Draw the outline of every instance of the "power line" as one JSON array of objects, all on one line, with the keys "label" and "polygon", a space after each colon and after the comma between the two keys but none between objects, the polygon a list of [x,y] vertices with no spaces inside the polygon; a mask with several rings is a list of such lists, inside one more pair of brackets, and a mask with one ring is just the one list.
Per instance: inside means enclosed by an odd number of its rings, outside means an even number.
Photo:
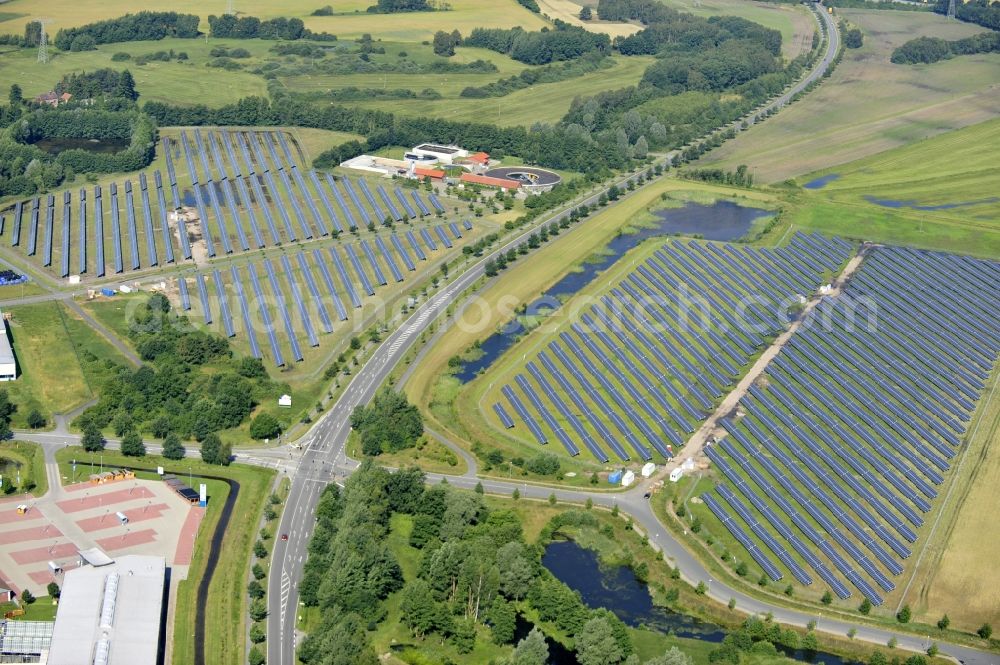
[{"label": "power line", "polygon": [[40,30],[37,60],[40,63],[45,64],[48,62],[47,35],[45,25],[52,21],[48,19],[37,19],[36,21],[39,25],[39,32]]}]

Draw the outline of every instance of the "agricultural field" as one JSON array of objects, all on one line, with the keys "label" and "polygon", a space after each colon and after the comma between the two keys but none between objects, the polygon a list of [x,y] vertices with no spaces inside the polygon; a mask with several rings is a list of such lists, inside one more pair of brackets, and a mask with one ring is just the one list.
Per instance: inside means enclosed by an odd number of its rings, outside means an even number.
[{"label": "agricultural field", "polygon": [[[67,73],[109,68],[119,70],[128,69],[133,75],[141,100],[169,103],[221,105],[234,102],[243,97],[266,94],[266,81],[261,77],[245,72],[206,66],[211,49],[221,45],[246,48],[253,56],[243,62],[261,63],[273,42],[249,40],[165,39],[158,41],[132,42],[103,45],[93,51],[65,53],[54,50],[49,63],[38,63],[36,50],[0,47],[0,87],[7,89],[13,83],[20,85],[28,99],[50,90]],[[111,57],[117,53],[128,53],[134,59],[139,56],[170,50],[187,53],[189,60],[153,61],[141,66],[131,61],[114,62]],[[15,30],[23,32],[23,24]]]},{"label": "agricultural field", "polygon": [[931,138],[853,162],[800,177],[796,181],[807,188],[793,195],[796,204],[789,218],[795,227],[813,228],[864,239],[942,249],[991,258],[1000,257],[1000,200],[994,186],[1000,176],[1000,168],[994,159],[1000,144],[1000,123],[998,119],[947,132]]},{"label": "agricultural field", "polygon": [[893,48],[920,35],[956,39],[983,32],[980,27],[927,12],[916,12],[836,9],[837,13],[864,31],[864,47],[848,51],[832,75],[819,88],[781,112],[780,120],[756,125],[702,158],[696,165],[731,169],[740,163],[753,167],[758,182],[772,183],[837,166],[996,117],[1000,104],[1000,54],[964,56],[930,65],[915,66],[895,65],[888,61]]},{"label": "agricultural field", "polygon": [[[423,12],[407,14],[405,23],[383,15],[366,13],[364,9],[374,4],[374,0],[337,0],[333,2],[318,0],[293,0],[278,4],[264,0],[240,0],[238,13],[267,19],[277,17],[302,18],[308,28],[318,32],[324,31],[346,37],[355,37],[368,33],[405,41],[419,41],[432,38],[434,31],[459,29],[463,34],[478,26],[509,27],[519,25],[528,30],[538,29],[547,24],[543,19],[525,9],[513,0],[501,0],[485,3],[474,0],[450,0],[451,10],[446,12]],[[68,0],[45,0],[41,5],[33,0],[11,0],[3,5],[4,11],[0,18],[0,33],[23,33],[25,20],[42,15],[51,18],[50,30],[54,33],[58,28],[77,26],[137,11],[135,4],[126,0],[83,0],[79,2]],[[206,3],[189,0],[177,0],[170,3],[169,10],[202,16],[202,30],[207,31],[207,16],[222,15],[227,8],[224,2]],[[326,4],[335,5],[335,16],[311,17],[311,13]]]},{"label": "agricultural field", "polygon": [[[581,26],[592,32],[607,34],[613,38],[620,36],[628,36],[642,29],[642,25],[624,22],[603,21],[598,18],[594,18],[588,21],[583,21],[579,17],[583,4],[567,0],[540,0],[538,4],[543,14],[553,20],[560,20],[573,25]],[[595,12],[594,3],[587,3],[593,8]]]},{"label": "agricultural field", "polygon": [[8,323],[20,374],[19,379],[4,386],[18,410],[12,415],[12,427],[27,428],[26,418],[33,409],[38,409],[51,426],[54,414],[67,414],[97,397],[97,389],[108,374],[106,362],[121,363],[125,360],[112,345],[80,319],[78,315],[59,301],[12,307],[6,310],[12,316]]},{"label": "agricultural field", "polygon": [[[711,476],[686,492],[687,519],[737,573],[771,591],[813,600],[829,592],[825,604],[850,609],[866,598],[889,616],[906,601],[937,618],[955,604],[933,602],[923,590],[908,587],[909,572],[934,531],[950,477],[972,449],[963,445],[967,431],[978,437],[980,421],[992,432],[996,415],[991,392],[981,401],[995,367],[998,347],[995,296],[982,288],[997,279],[998,264],[898,248],[878,248],[870,252],[840,298],[821,304],[740,401],[740,407],[722,423],[727,435],[704,450],[712,465]],[[990,611],[981,605],[962,614],[964,630],[975,629]],[[949,553],[969,564],[970,549],[961,547]],[[944,582],[953,589],[969,583],[965,577]],[[985,456],[987,447],[980,441],[973,446]]]},{"label": "agricultural field", "polygon": [[[385,75],[384,79],[377,75],[359,75],[328,77],[307,77],[302,81],[286,81],[290,88],[318,85],[322,89],[361,85],[390,88],[407,87],[418,92],[425,87],[436,90],[444,96],[440,99],[378,99],[350,103],[356,106],[418,116],[428,116],[457,121],[489,121],[500,126],[524,125],[529,126],[537,122],[553,123],[564,117],[575,97],[593,95],[608,89],[608,80],[614,80],[616,88],[638,84],[646,68],[655,60],[650,56],[613,56],[611,67],[562,81],[534,85],[501,97],[480,99],[459,97],[458,93],[468,85],[482,85],[505,77],[503,73],[481,74],[434,74],[411,76]],[[496,61],[504,57],[491,53],[489,60]],[[516,73],[512,65],[505,70]]]}]

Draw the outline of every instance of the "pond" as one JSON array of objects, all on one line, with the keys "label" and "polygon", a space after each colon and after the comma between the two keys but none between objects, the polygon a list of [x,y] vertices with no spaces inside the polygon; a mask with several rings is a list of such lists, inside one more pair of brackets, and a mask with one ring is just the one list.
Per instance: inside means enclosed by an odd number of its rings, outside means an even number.
[{"label": "pond", "polygon": [[[705,239],[729,241],[737,240],[748,233],[754,220],[774,213],[767,210],[746,207],[727,201],[718,201],[709,205],[688,202],[684,206],[656,211],[654,223],[629,234],[621,234],[613,238],[598,254],[595,260],[584,263],[580,270],[570,272],[544,292],[539,298],[527,305],[524,315],[531,317],[557,310],[561,304],[560,298],[572,296],[587,286],[601,273],[618,261],[623,255],[649,238],[674,234],[701,234]],[[516,317],[482,343],[476,358],[461,363],[455,375],[463,384],[473,380],[478,374],[486,370],[528,330]]]},{"label": "pond", "polygon": [[[546,548],[541,562],[555,577],[580,594],[584,604],[591,608],[604,608],[612,612],[628,626],[661,632],[671,632],[678,637],[696,639],[719,643],[727,634],[724,627],[654,605],[648,587],[637,579],[631,569],[625,566],[602,567],[597,553],[572,541],[553,541]],[[780,652],[789,657],[806,662],[830,665],[849,665],[838,656],[824,652],[804,652],[800,650],[788,650],[778,646]]]},{"label": "pond", "polygon": [[879,198],[871,195],[865,195],[863,198],[870,203],[883,207],[894,208],[892,209],[907,208],[920,211],[932,211],[947,210],[964,207],[1000,202],[1000,197],[992,197],[984,199],[972,201],[949,203],[930,205],[918,205],[915,200],[900,200]]},{"label": "pond", "polygon": [[803,185],[804,189],[814,190],[821,189],[831,182],[840,178],[840,174],[835,173],[831,173],[812,180]]},{"label": "pond", "polygon": [[108,139],[55,138],[44,138],[32,144],[36,147],[50,154],[55,155],[67,150],[80,149],[95,153],[110,154],[119,152],[127,148],[129,144],[129,140]]}]

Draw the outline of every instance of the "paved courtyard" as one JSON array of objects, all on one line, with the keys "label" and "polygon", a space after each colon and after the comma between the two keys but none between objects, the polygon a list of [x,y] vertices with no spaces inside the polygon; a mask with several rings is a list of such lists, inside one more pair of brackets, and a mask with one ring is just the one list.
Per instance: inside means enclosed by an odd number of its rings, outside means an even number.
[{"label": "paved courtyard", "polygon": [[[45,585],[52,581],[62,582],[61,576],[54,576],[48,564],[52,560],[65,570],[77,566],[77,550],[98,547],[113,557],[128,554],[156,555],[164,557],[168,566],[185,568],[190,562],[194,541],[205,510],[186,502],[163,482],[151,480],[123,479],[100,485],[83,482],[55,488],[42,498],[19,496],[0,499],[0,577],[18,592],[26,588],[36,595],[45,595]],[[29,506],[26,514],[18,514],[17,507],[20,503]],[[117,515],[120,511],[128,518],[128,524],[122,524]]]}]

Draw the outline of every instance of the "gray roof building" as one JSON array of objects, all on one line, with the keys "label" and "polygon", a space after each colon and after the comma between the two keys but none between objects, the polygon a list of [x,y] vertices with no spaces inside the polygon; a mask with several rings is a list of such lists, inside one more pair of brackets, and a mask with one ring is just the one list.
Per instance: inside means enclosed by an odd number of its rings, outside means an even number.
[{"label": "gray roof building", "polygon": [[157,665],[163,612],[163,593],[165,581],[165,561],[162,557],[130,555],[119,558],[111,564],[99,567],[86,566],[66,572],[51,642],[48,664],[53,665]]}]

